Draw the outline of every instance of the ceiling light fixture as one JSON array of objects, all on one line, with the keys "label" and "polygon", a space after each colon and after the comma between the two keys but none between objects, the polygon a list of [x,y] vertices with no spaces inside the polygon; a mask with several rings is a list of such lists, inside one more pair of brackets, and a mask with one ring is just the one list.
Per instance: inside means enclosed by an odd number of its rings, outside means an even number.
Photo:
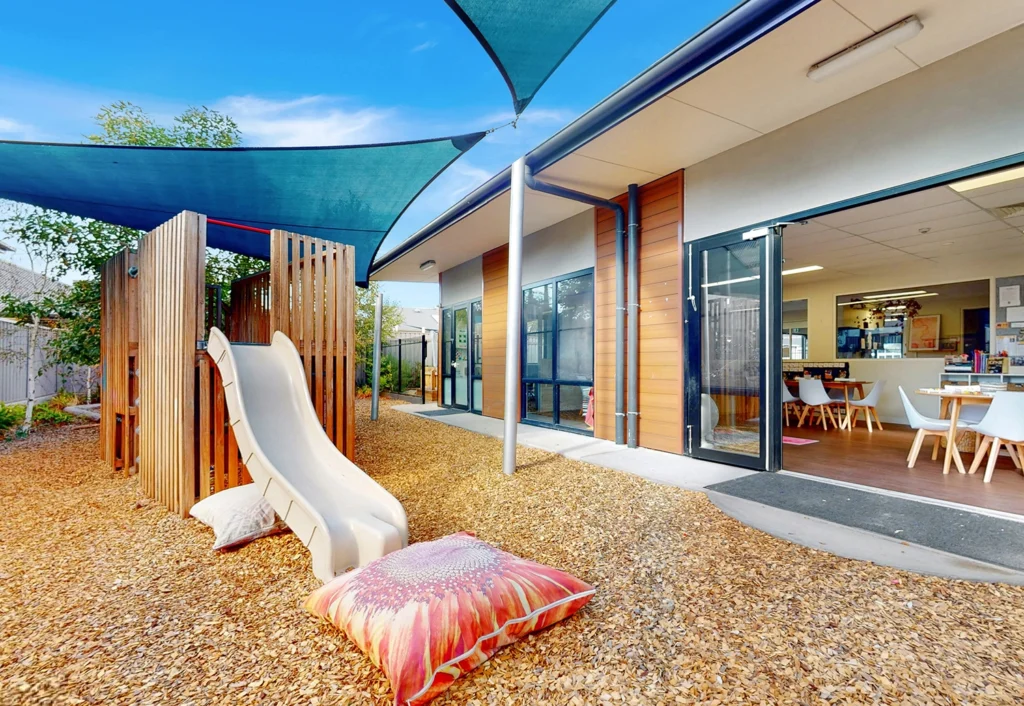
[{"label": "ceiling light fixture", "polygon": [[867,300],[884,299],[888,299],[896,297],[920,295],[926,293],[926,290],[914,290],[912,291],[908,291],[884,294],[864,296],[863,299]]},{"label": "ceiling light fixture", "polygon": [[960,192],[973,190],[1013,180],[1024,178],[1024,166],[1011,169],[1005,170],[953,183],[948,186],[955,191]]},{"label": "ceiling light fixture", "polygon": [[848,306],[858,304],[869,304],[882,303],[878,300],[886,299],[890,299],[895,297],[912,295],[916,299],[927,297],[938,296],[940,293],[924,293],[906,292],[904,293],[895,293],[890,295],[867,297],[862,297],[852,301],[844,302],[837,302],[837,306]]},{"label": "ceiling light fixture", "polygon": [[923,25],[917,16],[911,16],[867,38],[812,66],[806,76],[816,82],[821,82],[857,64],[909,40],[917,36],[923,30]]},{"label": "ceiling light fixture", "polygon": [[419,265],[419,269],[422,271],[427,271],[431,269],[436,265],[436,260],[431,259],[424,262]]},{"label": "ceiling light fixture", "polygon": [[702,288],[707,288],[734,284],[751,281],[759,280],[761,276],[749,276],[747,277],[737,278],[728,280],[710,283],[702,284]]},{"label": "ceiling light fixture", "polygon": [[809,265],[811,266],[800,267],[782,271],[782,275],[785,276],[821,270],[824,268],[818,265]]}]

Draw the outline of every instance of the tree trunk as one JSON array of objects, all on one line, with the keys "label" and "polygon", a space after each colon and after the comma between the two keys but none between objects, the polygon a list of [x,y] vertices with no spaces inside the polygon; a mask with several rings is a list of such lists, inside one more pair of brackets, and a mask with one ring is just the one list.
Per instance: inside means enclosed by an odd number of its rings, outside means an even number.
[{"label": "tree trunk", "polygon": [[36,369],[36,354],[39,326],[39,316],[33,313],[30,330],[27,357],[27,393],[25,417],[21,430],[27,432],[31,429],[33,411],[35,405],[37,373]]},{"label": "tree trunk", "polygon": [[86,397],[85,404],[91,404],[91,400],[92,380],[93,370],[90,365],[87,369],[87,378]]}]

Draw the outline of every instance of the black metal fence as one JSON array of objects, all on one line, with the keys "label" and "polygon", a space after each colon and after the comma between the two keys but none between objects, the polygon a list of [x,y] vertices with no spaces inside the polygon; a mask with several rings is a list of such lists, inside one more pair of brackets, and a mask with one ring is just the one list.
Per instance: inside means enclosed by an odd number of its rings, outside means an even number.
[{"label": "black metal fence", "polygon": [[422,336],[393,339],[382,343],[381,358],[380,390],[403,395],[420,397],[422,403],[426,402],[426,386],[425,373],[428,349],[427,336]]}]

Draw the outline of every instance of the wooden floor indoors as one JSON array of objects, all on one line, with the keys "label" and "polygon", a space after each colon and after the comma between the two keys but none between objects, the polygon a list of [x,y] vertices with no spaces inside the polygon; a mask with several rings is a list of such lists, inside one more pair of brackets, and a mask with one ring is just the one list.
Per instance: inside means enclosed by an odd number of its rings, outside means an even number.
[{"label": "wooden floor indoors", "polygon": [[[783,466],[785,470],[1002,511],[1024,515],[1024,477],[1007,456],[1000,457],[991,484],[983,483],[984,465],[973,475],[960,475],[953,464],[950,474],[943,476],[942,469],[944,446],[939,451],[938,460],[931,461],[931,441],[924,447],[914,469],[907,469],[906,457],[912,444],[914,432],[908,428],[885,423],[885,431],[876,430],[871,435],[862,424],[850,431],[792,426],[782,428],[785,436],[808,439],[818,439],[819,443],[797,446],[783,443]],[[962,453],[964,465],[968,470],[974,458],[972,453]]]}]

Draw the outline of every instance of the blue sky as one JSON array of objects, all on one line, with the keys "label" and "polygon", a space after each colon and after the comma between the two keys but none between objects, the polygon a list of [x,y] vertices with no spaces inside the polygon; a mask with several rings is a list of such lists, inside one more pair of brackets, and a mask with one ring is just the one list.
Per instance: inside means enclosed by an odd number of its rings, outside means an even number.
[{"label": "blue sky", "polygon": [[[44,3],[9,3],[0,24],[0,139],[78,142],[91,131],[98,107],[116,100],[132,100],[163,121],[190,105],[208,105],[232,115],[240,125],[247,145],[347,144],[435,137],[496,127],[512,118],[508,88],[484,51],[442,0],[377,0],[373,3],[253,0],[243,3],[179,0],[173,4],[129,2],[83,3],[79,0],[49,0]],[[387,251],[510,162],[538,144],[735,5],[737,0],[619,0],[542,88],[514,130],[508,127],[492,134],[449,169],[407,211],[381,249]],[[436,306],[437,286],[388,284],[387,295],[406,306]]]}]

